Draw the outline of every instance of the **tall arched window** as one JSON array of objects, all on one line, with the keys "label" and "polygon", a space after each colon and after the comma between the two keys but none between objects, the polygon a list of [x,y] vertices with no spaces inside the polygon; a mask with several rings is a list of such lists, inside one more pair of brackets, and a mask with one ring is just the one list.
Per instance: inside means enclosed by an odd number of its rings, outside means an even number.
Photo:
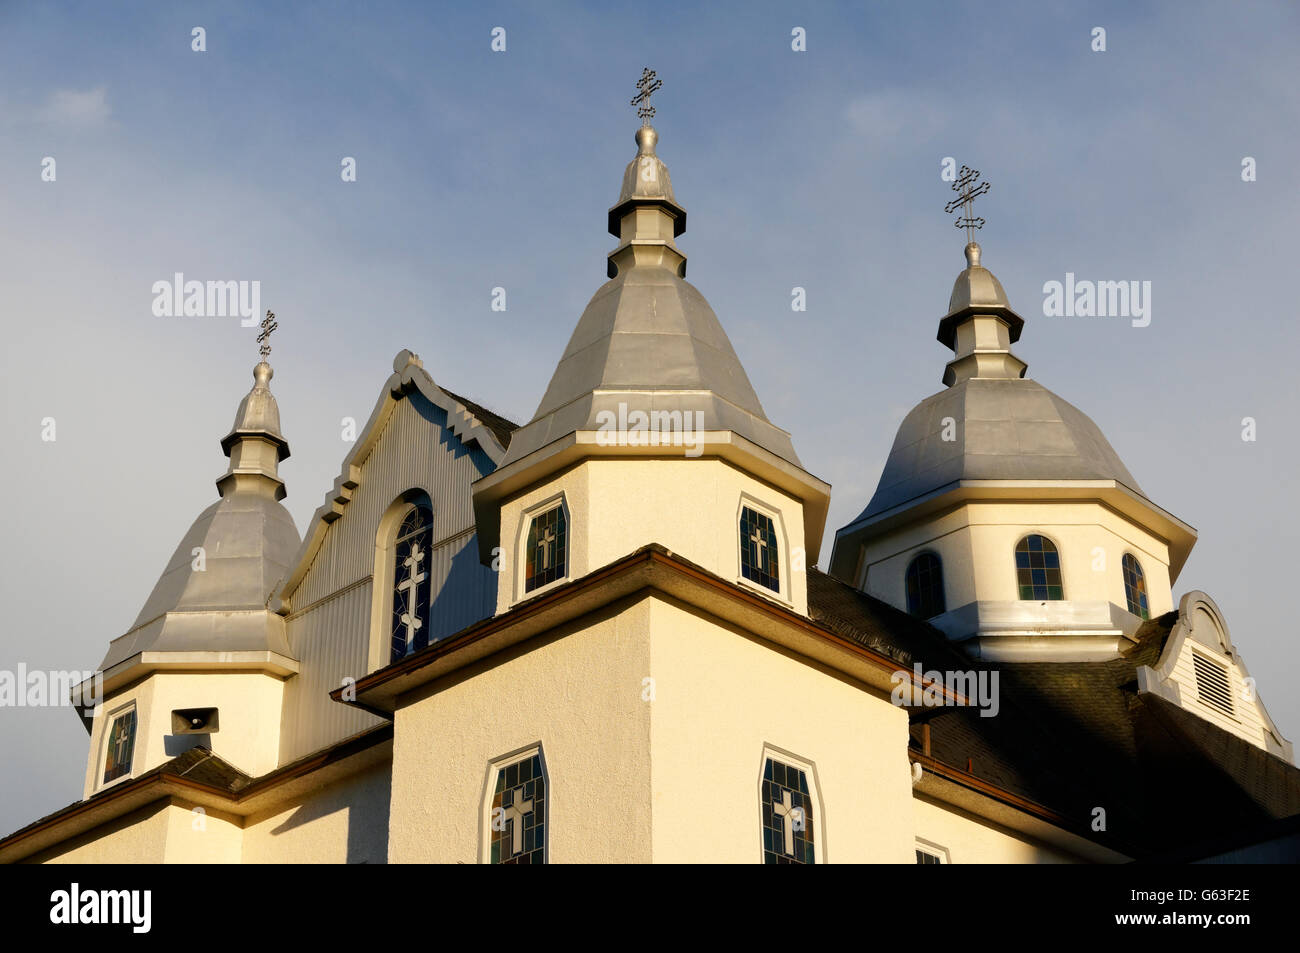
[{"label": "tall arched window", "polygon": [[394,560],[391,633],[391,660],[396,661],[428,645],[431,593],[432,511],[423,503],[411,506],[399,527],[394,546]]},{"label": "tall arched window", "polygon": [[946,611],[941,562],[936,554],[927,552],[919,555],[907,566],[905,580],[908,612],[912,615],[925,619],[941,614]]},{"label": "tall arched window", "polygon": [[1126,553],[1122,560],[1122,571],[1128,611],[1144,619],[1149,619],[1149,602],[1143,569],[1135,557]]},{"label": "tall arched window", "polygon": [[1019,598],[1023,600],[1060,600],[1064,599],[1059,555],[1055,544],[1041,535],[1032,534],[1020,540],[1015,552]]}]

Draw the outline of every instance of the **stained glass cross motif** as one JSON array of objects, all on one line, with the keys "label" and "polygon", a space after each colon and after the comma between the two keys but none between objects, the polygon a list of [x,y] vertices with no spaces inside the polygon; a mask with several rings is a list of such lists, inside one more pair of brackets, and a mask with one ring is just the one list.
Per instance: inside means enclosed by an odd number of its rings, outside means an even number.
[{"label": "stained glass cross motif", "polygon": [[781,798],[773,802],[773,810],[781,820],[784,834],[784,853],[788,855],[794,855],[794,833],[796,829],[796,824],[800,823],[802,818],[802,810],[793,804],[792,793],[789,789],[782,789]]},{"label": "stained glass cross motif", "polygon": [[539,531],[537,546],[539,553],[540,566],[544,570],[550,568],[550,559],[555,539],[555,535],[554,530],[548,526]]},{"label": "stained glass cross motif", "polygon": [[655,108],[650,103],[651,96],[663,85],[661,80],[656,79],[656,72],[646,67],[636,85],[639,91],[638,95],[631,100],[630,105],[638,106],[638,117],[642,119],[643,125],[648,125],[655,114]]},{"label": "stained glass cross motif", "polygon": [[980,172],[963,165],[951,188],[958,193],[958,197],[946,204],[945,211],[950,214],[961,208],[961,214],[955,221],[956,227],[965,228],[967,232],[968,242],[973,241],[973,230],[982,228],[986,221],[982,218],[973,217],[973,202],[979,196],[987,193],[990,189],[989,182],[976,183],[980,176]]},{"label": "stained glass cross motif", "polygon": [[426,554],[421,550],[418,540],[412,542],[410,554],[402,563],[408,570],[408,576],[397,585],[398,590],[408,590],[408,609],[399,619],[406,628],[407,646],[414,644],[415,633],[423,626],[416,610],[416,595],[418,585],[427,578],[427,574],[421,570],[419,565]]},{"label": "stained glass cross motif", "polygon": [[503,809],[503,820],[511,826],[511,856],[521,853],[524,848],[524,817],[533,811],[533,801],[522,797],[523,787],[513,790],[513,800],[511,805]]},{"label": "stained glass cross motif", "polygon": [[767,543],[765,536],[761,529],[756,527],[750,537],[757,547],[756,552],[758,559],[758,563],[760,567],[766,567],[767,561],[767,555],[766,551]]}]

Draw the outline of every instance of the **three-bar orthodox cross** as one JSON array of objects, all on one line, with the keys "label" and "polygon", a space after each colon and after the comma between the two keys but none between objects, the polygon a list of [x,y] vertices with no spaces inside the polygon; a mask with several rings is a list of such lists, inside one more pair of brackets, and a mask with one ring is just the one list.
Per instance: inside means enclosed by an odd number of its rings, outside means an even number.
[{"label": "three-bar orthodox cross", "polygon": [[631,100],[630,105],[639,107],[637,113],[643,125],[649,125],[655,114],[655,108],[650,103],[651,95],[662,86],[662,81],[657,79],[655,71],[648,68],[643,68],[643,73],[636,85],[639,91],[638,95]]},{"label": "three-bar orthodox cross", "polygon": [[257,338],[261,359],[265,362],[271,351],[271,347],[269,341],[271,334],[278,328],[278,324],[275,320],[275,315],[269,309],[261,323],[261,332]]},{"label": "three-bar orthodox cross", "polygon": [[945,212],[952,213],[961,208],[961,214],[955,221],[956,227],[966,228],[968,243],[974,240],[974,230],[982,228],[985,221],[982,217],[974,217],[972,208],[975,198],[988,192],[991,186],[986,182],[975,184],[980,176],[980,172],[963,165],[956,180],[952,185],[952,189],[960,194],[945,206]]}]

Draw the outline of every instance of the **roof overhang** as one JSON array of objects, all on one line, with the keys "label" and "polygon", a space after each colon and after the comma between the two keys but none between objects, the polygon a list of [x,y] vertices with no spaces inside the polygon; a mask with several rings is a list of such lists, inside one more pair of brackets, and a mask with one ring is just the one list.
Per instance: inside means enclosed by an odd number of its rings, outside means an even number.
[{"label": "roof overhang", "polygon": [[[681,458],[683,451],[682,434],[663,435],[646,432],[646,446],[612,444],[606,431],[574,431],[475,481],[473,495],[481,562],[489,564],[500,541],[500,505],[506,499],[585,459],[624,459]],[[803,506],[804,542],[808,566],[817,562],[829,507],[831,485],[731,430],[696,432],[691,447],[694,459],[721,459],[800,500]]]},{"label": "roof overhang", "polygon": [[123,687],[157,672],[185,673],[244,672],[260,673],[283,679],[297,674],[301,669],[298,661],[282,654],[265,650],[243,651],[178,651],[168,652],[142,651],[102,671],[73,687],[72,694],[83,720],[87,720],[89,712],[108,695]]},{"label": "roof overhang", "polygon": [[446,676],[619,601],[656,592],[695,607],[778,648],[837,671],[888,695],[903,677],[924,690],[932,689],[958,705],[964,700],[941,682],[918,676],[907,664],[872,650],[778,604],[716,576],[656,545],[637,551],[601,569],[471,627],[331,693],[331,698],[389,718],[403,703],[403,696]]},{"label": "roof overhang", "polygon": [[1049,845],[1097,863],[1119,863],[1128,861],[1130,856],[1098,843],[1082,832],[1076,833],[1080,825],[1055,811],[913,749],[908,755],[913,764],[920,768],[920,779],[914,783],[914,793],[941,802],[992,822],[1026,834]]},{"label": "roof overhang", "polygon": [[1097,502],[1160,538],[1169,548],[1170,583],[1175,582],[1188,557],[1197,537],[1195,529],[1120,482],[1112,480],[958,480],[879,513],[863,517],[837,531],[829,571],[835,577],[852,582],[857,571],[860,548],[865,543],[901,527],[972,502],[990,501],[1013,502]]},{"label": "roof overhang", "polygon": [[287,804],[321,787],[391,760],[393,727],[385,723],[257,778],[236,792],[169,772],[165,764],[137,778],[120,782],[86,800],[77,802],[0,840],[0,864],[17,862],[161,800],[175,798],[192,805],[245,818]]}]

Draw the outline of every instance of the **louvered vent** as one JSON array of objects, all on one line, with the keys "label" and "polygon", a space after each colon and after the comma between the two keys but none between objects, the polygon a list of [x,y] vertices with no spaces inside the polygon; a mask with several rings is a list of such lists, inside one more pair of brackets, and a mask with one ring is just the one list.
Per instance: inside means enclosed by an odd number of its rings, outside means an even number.
[{"label": "louvered vent", "polygon": [[1226,667],[1196,652],[1192,652],[1198,697],[1204,703],[1232,716],[1234,712],[1229,676]]}]

